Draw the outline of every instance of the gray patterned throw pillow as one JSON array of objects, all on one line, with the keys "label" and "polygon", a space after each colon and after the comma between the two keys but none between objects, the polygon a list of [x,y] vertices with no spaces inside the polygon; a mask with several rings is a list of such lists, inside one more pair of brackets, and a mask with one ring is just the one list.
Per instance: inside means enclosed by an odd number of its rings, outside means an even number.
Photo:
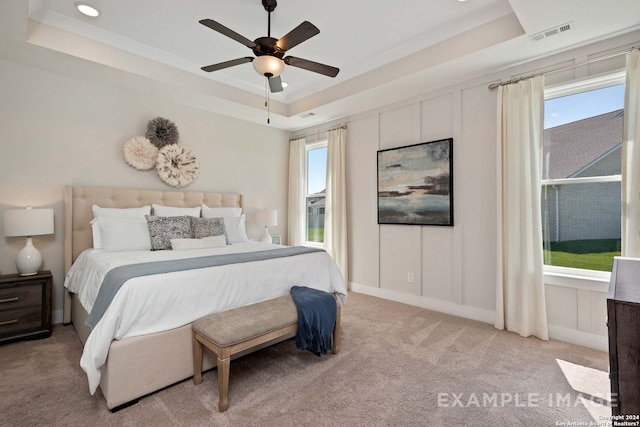
[{"label": "gray patterned throw pillow", "polygon": [[147,216],[146,217],[148,225],[152,251],[161,250],[172,250],[170,239],[185,238],[192,238],[191,224],[188,216],[165,217],[159,216]]},{"label": "gray patterned throw pillow", "polygon": [[225,235],[224,218],[206,218],[190,217],[192,234],[194,239],[199,239],[207,237]]}]

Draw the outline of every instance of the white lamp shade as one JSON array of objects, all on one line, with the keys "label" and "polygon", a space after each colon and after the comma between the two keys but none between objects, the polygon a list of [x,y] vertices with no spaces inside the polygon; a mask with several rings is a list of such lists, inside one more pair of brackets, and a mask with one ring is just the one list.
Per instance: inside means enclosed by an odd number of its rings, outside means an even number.
[{"label": "white lamp shade", "polygon": [[264,75],[271,74],[267,77],[275,77],[280,75],[284,69],[284,62],[280,59],[276,57],[268,55],[263,55],[255,58],[252,62],[254,68],[259,74]]},{"label": "white lamp shade", "polygon": [[9,237],[16,236],[29,236],[53,234],[54,230],[54,218],[53,209],[28,209],[18,209],[6,210],[4,213],[4,235]]},{"label": "white lamp shade", "polygon": [[256,222],[260,225],[267,227],[269,226],[273,226],[277,225],[277,210],[270,210],[266,209],[264,210],[260,210],[256,211]]}]

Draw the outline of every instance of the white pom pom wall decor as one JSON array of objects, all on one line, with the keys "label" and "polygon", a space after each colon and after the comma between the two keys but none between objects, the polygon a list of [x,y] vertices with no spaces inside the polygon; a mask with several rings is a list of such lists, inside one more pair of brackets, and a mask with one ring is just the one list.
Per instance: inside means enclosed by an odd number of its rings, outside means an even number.
[{"label": "white pom pom wall decor", "polygon": [[190,149],[174,144],[170,144],[163,147],[159,150],[156,161],[156,171],[163,182],[172,187],[182,187],[187,185],[194,181],[198,176],[199,172],[199,165],[197,159]]},{"label": "white pom pom wall decor", "polygon": [[158,153],[158,148],[151,143],[146,137],[141,136],[137,136],[126,141],[123,145],[122,149],[125,162],[132,167],[141,171],[147,171],[153,169],[155,166]]}]

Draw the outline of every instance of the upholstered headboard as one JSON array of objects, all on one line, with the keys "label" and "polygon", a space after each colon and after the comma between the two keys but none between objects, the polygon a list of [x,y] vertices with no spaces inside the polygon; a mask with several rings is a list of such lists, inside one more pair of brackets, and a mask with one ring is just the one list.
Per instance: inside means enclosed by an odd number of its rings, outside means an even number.
[{"label": "upholstered headboard", "polygon": [[[140,189],[127,189],[119,188],[66,186],[64,195],[65,223],[64,251],[65,267],[65,275],[82,250],[93,247],[92,232],[90,222],[93,218],[92,206],[97,205],[101,207],[118,208],[140,207],[146,205],[157,204],[180,207],[192,207],[199,206],[203,203],[210,207],[242,207],[242,195],[236,193],[167,191]],[[70,323],[70,295],[65,291],[64,323]]]},{"label": "upholstered headboard", "polygon": [[242,207],[242,195],[233,193],[168,191],[137,189],[128,189],[101,187],[86,187],[66,186],[65,191],[65,274],[80,253],[84,250],[92,247],[92,231],[90,222],[93,218],[92,206],[97,205],[101,207],[118,208],[140,207],[146,205],[157,204],[180,207],[192,207],[199,206],[203,203],[210,207]]}]

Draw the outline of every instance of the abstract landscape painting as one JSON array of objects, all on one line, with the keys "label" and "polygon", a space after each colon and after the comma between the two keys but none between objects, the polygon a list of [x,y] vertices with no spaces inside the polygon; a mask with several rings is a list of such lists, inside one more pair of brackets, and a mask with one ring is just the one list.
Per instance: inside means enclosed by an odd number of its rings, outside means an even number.
[{"label": "abstract landscape painting", "polygon": [[378,224],[404,224],[453,226],[453,179],[452,175],[453,159],[453,138],[445,139],[408,146],[378,151]]}]

